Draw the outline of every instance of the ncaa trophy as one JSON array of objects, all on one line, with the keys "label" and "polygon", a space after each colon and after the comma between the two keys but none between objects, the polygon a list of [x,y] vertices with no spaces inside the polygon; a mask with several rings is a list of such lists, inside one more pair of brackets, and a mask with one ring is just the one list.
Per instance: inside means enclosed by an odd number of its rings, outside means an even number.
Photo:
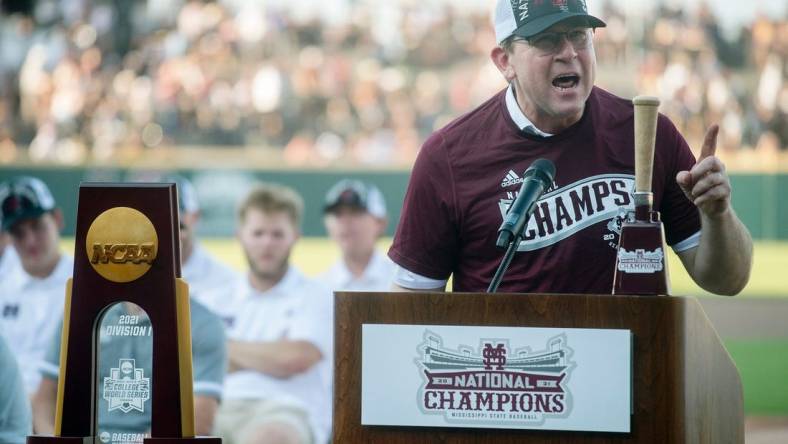
[{"label": "ncaa trophy", "polygon": [[632,295],[645,294],[653,295],[658,294],[667,295],[669,291],[665,253],[664,231],[659,212],[653,210],[652,175],[659,101],[657,97],[637,96],[632,100],[634,107],[635,179],[634,201],[635,205],[634,218],[630,215],[622,224],[614,273],[613,294],[628,294]]},{"label": "ncaa trophy", "polygon": [[[67,283],[61,345],[54,436],[28,436],[27,444],[101,443],[116,442],[107,432],[97,433],[98,405],[99,381],[103,381],[103,400],[109,401],[110,409],[148,411],[150,415],[150,437],[144,437],[145,444],[220,444],[222,439],[214,437],[195,437],[190,318],[188,286],[181,278],[177,193],[175,184],[87,184],[80,185],[73,276]],[[142,369],[135,368],[135,359],[119,359],[110,374],[99,374],[98,362],[101,322],[105,314],[120,303],[142,309],[149,320],[149,327],[134,325],[114,326],[118,332],[133,332],[140,329],[151,337],[152,370],[145,376]],[[127,325],[140,316],[125,316]]]}]

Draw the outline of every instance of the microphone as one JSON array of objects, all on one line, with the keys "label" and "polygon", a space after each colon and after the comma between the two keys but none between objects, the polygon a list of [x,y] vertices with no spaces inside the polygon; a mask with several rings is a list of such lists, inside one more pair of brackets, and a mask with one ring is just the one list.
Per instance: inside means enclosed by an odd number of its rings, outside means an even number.
[{"label": "microphone", "polygon": [[519,194],[509,208],[504,220],[498,230],[497,247],[505,248],[513,242],[521,240],[523,231],[531,215],[535,209],[537,201],[553,182],[555,171],[554,163],[546,159],[536,159],[525,172]]}]

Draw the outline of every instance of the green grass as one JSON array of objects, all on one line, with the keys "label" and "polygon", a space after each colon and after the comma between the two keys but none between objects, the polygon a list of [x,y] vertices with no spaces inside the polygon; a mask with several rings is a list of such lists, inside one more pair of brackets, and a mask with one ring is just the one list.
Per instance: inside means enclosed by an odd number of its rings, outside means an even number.
[{"label": "green grass", "polygon": [[[788,242],[756,242],[754,250],[754,265],[750,281],[740,296],[749,297],[788,297]],[[326,238],[303,238],[293,251],[292,261],[307,274],[314,275],[326,270],[340,255],[335,246]],[[670,251],[669,256],[669,265],[672,294],[679,295],[706,296],[710,295],[695,284],[685,270],[677,256]],[[238,269],[242,269],[245,265],[240,247],[233,241],[229,242],[225,239],[205,240],[206,247]],[[384,238],[379,244],[381,251],[386,251],[392,240]]]},{"label": "green grass", "polygon": [[[750,282],[739,297],[769,297],[788,298],[788,241],[776,242],[761,241],[755,243],[754,256],[754,265]],[[339,257],[338,249],[326,238],[308,237],[300,240],[292,254],[292,262],[308,275],[314,276],[328,269]],[[245,267],[245,261],[241,248],[233,238],[209,238],[201,241],[209,251],[234,268],[242,271]],[[673,295],[709,296],[709,294],[697,286],[687,274],[677,256],[670,251],[669,256],[669,268]],[[62,242],[65,251],[73,252],[73,239],[67,239]],[[391,240],[387,238],[378,243],[382,252],[387,250]]]},{"label": "green grass", "polygon": [[[788,298],[788,241],[760,241],[755,243],[754,248],[753,268],[749,282],[739,297],[767,297]],[[669,268],[672,290],[672,294],[679,295],[712,296],[696,285],[689,276],[678,258],[669,248]]]},{"label": "green grass", "polygon": [[725,345],[733,358],[741,375],[744,391],[744,404],[746,415],[788,415],[788,384],[786,380],[788,376],[788,337],[784,340],[767,340],[751,341],[725,340]]},{"label": "green grass", "polygon": [[[754,266],[750,282],[741,294],[746,297],[788,297],[788,242],[757,242],[754,251]],[[294,249],[291,261],[309,275],[314,275],[326,270],[339,256],[338,250],[327,238],[302,238]],[[686,272],[677,256],[671,251],[669,255],[669,266],[672,290],[672,294],[679,295],[705,296],[710,295],[695,284]],[[233,239],[208,239],[202,242],[208,249],[240,271],[245,267],[242,251]],[[379,242],[380,251],[386,251],[392,240],[384,239]]]}]

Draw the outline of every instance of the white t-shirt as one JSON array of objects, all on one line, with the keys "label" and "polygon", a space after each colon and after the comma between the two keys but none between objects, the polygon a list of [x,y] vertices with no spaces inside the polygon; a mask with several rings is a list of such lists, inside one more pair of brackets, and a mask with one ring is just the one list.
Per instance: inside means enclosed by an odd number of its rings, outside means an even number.
[{"label": "white t-shirt", "polygon": [[189,286],[189,292],[190,296],[201,303],[210,310],[216,313],[221,306],[225,304],[229,292],[239,279],[239,274],[213,257],[199,244],[195,243],[193,251],[188,260],[182,267],[182,276]]},{"label": "white t-shirt", "polygon": [[63,255],[53,271],[48,277],[41,279],[29,275],[20,267],[21,273],[0,287],[0,332],[5,338],[20,367],[26,392],[30,395],[37,390],[40,380],[39,366],[63,316],[64,303],[66,290],[66,282],[73,272],[73,258]]},{"label": "white t-shirt", "polygon": [[239,280],[238,290],[234,293],[231,301],[227,301],[220,315],[229,323],[227,334],[229,339],[247,341],[305,340],[313,344],[322,352],[323,360],[305,372],[283,379],[270,376],[251,370],[246,370],[229,373],[225,377],[223,399],[270,399],[300,407],[308,413],[313,432],[317,442],[327,442],[331,425],[331,377],[333,366],[333,303],[331,293],[321,284],[308,278],[291,266],[281,281],[274,287],[262,293],[252,288],[246,276]]},{"label": "white t-shirt", "polygon": [[360,278],[355,278],[343,260],[336,262],[328,271],[321,275],[319,279],[333,291],[390,291],[394,276],[395,268],[395,264],[386,256],[375,250],[367,267]]}]

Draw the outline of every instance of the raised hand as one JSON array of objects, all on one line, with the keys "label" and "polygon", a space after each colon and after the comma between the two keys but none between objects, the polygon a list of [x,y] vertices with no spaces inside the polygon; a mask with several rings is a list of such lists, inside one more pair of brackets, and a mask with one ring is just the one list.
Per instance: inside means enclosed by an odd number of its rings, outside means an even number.
[{"label": "raised hand", "polygon": [[731,186],[724,164],[715,156],[717,135],[719,131],[719,126],[715,124],[710,127],[706,134],[698,161],[689,171],[680,171],[676,177],[677,183],[681,187],[688,199],[692,201],[700,210],[704,214],[709,217],[719,216],[727,212],[730,207]]}]

